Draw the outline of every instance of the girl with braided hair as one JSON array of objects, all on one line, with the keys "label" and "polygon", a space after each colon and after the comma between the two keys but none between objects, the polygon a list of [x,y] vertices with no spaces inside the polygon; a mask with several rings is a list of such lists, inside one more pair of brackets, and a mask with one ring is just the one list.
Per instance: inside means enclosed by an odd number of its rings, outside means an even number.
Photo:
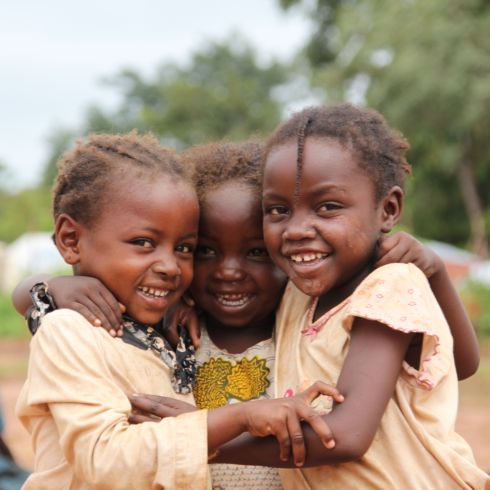
[{"label": "girl with braided hair", "polygon": [[[174,151],[161,147],[154,138],[131,133],[127,135],[92,135],[62,159],[53,194],[56,246],[76,275],[90,276],[100,281],[114,298],[125,306],[122,335],[114,339],[103,329],[95,328],[77,311],[62,308],[43,315],[44,308],[40,306],[33,318],[39,327],[32,340],[27,378],[17,403],[17,413],[32,436],[35,455],[35,468],[23,489],[92,489],[209,488],[207,462],[222,444],[247,431],[257,436],[278,437],[282,459],[288,458],[290,449],[296,458],[304,451],[302,441],[290,442],[301,431],[300,420],[308,419],[326,446],[331,446],[331,434],[325,422],[316,416],[309,404],[319,394],[330,395],[342,401],[336,389],[317,382],[298,397],[279,400],[262,400],[205,410],[188,409],[186,400],[192,404],[191,383],[195,363],[192,350],[184,338],[174,351],[163,336],[161,318],[190,285],[193,274],[193,253],[196,246],[199,209],[194,187]],[[149,423],[129,424],[132,393],[166,394],[174,405],[187,407],[181,415]],[[35,303],[44,302],[49,294],[45,285],[39,284],[32,290]]]},{"label": "girl with braided hair", "polygon": [[[283,483],[286,488],[384,488],[410,489],[447,488],[485,489],[490,487],[490,477],[477,467],[469,446],[454,430],[457,407],[457,377],[453,353],[453,339],[445,317],[432,291],[432,287],[449,319],[458,300],[443,265],[429,272],[428,279],[416,265],[409,263],[393,263],[376,268],[378,240],[399,221],[403,206],[405,176],[411,172],[405,154],[409,146],[401,135],[389,128],[382,116],[373,110],[341,104],[306,109],[294,115],[272,134],[266,148],[263,183],[264,237],[271,257],[290,279],[276,322],[276,393],[296,393],[310,379],[321,379],[338,387],[345,397],[343,404],[318,403],[335,436],[336,447],[327,452],[314,443],[308,445],[306,465],[324,464],[320,467],[283,471]],[[459,328],[468,336],[465,353],[474,358],[478,348],[472,329],[463,329],[466,319],[460,316]]]}]

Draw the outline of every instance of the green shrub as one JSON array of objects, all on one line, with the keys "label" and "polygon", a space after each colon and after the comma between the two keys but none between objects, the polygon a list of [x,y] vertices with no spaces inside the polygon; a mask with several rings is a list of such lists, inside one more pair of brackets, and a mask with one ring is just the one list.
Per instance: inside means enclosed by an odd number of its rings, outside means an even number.
[{"label": "green shrub", "polygon": [[27,329],[25,320],[17,313],[13,306],[9,295],[0,294],[0,338],[5,337],[10,337],[29,338],[30,335]]},{"label": "green shrub", "polygon": [[470,281],[465,286],[461,293],[464,302],[471,319],[479,335],[482,336],[490,337],[490,287],[478,282]]}]

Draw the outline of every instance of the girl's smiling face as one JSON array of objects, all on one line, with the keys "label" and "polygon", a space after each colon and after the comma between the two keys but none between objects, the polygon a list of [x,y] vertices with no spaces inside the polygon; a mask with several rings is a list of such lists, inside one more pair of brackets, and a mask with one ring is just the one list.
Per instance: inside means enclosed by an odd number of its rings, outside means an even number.
[{"label": "girl's smiling face", "polygon": [[340,294],[336,301],[348,296],[369,271],[380,232],[387,232],[395,222],[400,210],[399,194],[395,190],[395,198],[391,193],[377,204],[375,197],[375,187],[368,173],[358,165],[356,156],[348,149],[340,145],[336,140],[309,137],[305,140],[302,171],[297,190],[297,143],[293,141],[274,148],[269,154],[265,165],[263,191],[264,225],[264,237],[270,254],[275,263],[284,271],[300,290],[311,296],[321,296],[334,289]]},{"label": "girl's smiling face", "polygon": [[63,214],[57,219],[56,241],[66,261],[74,265],[75,273],[98,278],[113,293],[120,303],[124,304],[129,315],[144,324],[155,324],[159,322],[168,307],[175,302],[190,285],[193,272],[193,253],[197,240],[197,231],[199,211],[196,194],[188,183],[164,176],[138,180],[124,176],[117,185],[113,185],[96,221],[88,225],[81,225]]},{"label": "girl's smiling face", "polygon": [[273,314],[280,300],[286,281],[285,275],[273,264],[265,247],[263,236],[260,199],[252,189],[246,185],[233,181],[221,185],[207,193],[202,204],[198,246],[195,257],[194,280],[192,286],[192,293],[198,304],[212,320],[226,327],[249,327],[262,321]]}]

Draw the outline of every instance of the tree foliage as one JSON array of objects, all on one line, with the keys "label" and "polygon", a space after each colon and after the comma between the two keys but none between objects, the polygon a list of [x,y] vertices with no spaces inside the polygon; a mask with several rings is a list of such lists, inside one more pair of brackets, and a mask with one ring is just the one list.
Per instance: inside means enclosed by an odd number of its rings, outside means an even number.
[{"label": "tree foliage", "polygon": [[[317,21],[313,11],[314,32],[323,28],[325,8],[335,8],[335,28],[327,31],[330,62],[309,56],[316,70],[316,83],[323,88],[331,99],[364,98],[367,104],[380,110],[394,126],[402,130],[412,144],[411,158],[417,178],[417,186],[413,187],[409,206],[414,230],[427,236],[462,244],[469,239],[471,248],[482,255],[488,254],[490,195],[488,191],[490,180],[490,141],[487,135],[490,119],[490,45],[487,40],[490,29],[490,4],[484,0],[402,0],[394,2],[387,0],[344,0],[340,2],[316,0]],[[291,0],[282,3],[300,3]]]},{"label": "tree foliage", "polygon": [[[134,70],[127,69],[105,82],[120,93],[120,105],[114,110],[107,110],[94,106],[88,110],[85,122],[77,133],[81,135],[91,132],[125,132],[135,128],[144,131],[151,131],[165,143],[181,149],[191,145],[224,138],[235,140],[245,139],[253,135],[264,135],[278,123],[281,117],[282,106],[275,92],[289,81],[289,71],[285,65],[275,61],[260,64],[256,52],[239,36],[227,41],[208,44],[195,52],[187,64],[167,63],[159,67],[154,75],[145,77]],[[54,133],[51,142],[52,153],[45,172],[45,182],[49,182],[56,173],[56,159],[73,137],[72,132],[60,130]]]},{"label": "tree foliage", "polygon": [[11,241],[25,231],[34,229],[45,230],[51,228],[51,215],[49,207],[49,194],[47,186],[51,186],[57,171],[56,163],[63,152],[72,145],[76,136],[82,136],[90,132],[124,132],[136,128],[142,131],[151,131],[165,143],[181,149],[190,145],[223,138],[239,140],[255,135],[266,135],[281,119],[282,106],[278,92],[289,81],[289,71],[285,65],[274,61],[260,62],[256,53],[240,36],[227,41],[209,44],[196,51],[187,63],[166,63],[159,67],[154,75],[146,77],[133,70],[126,70],[108,80],[109,86],[120,93],[120,105],[113,110],[105,110],[95,106],[88,109],[85,119],[79,128],[59,128],[54,131],[48,141],[50,148],[43,177],[43,188],[27,190],[17,195],[5,195],[1,206],[0,240]]},{"label": "tree foliage", "polygon": [[51,215],[50,192],[48,187],[42,186],[36,188],[26,189],[13,194],[7,193],[0,193],[0,241],[11,242],[24,233],[28,231],[50,231],[53,227]]}]

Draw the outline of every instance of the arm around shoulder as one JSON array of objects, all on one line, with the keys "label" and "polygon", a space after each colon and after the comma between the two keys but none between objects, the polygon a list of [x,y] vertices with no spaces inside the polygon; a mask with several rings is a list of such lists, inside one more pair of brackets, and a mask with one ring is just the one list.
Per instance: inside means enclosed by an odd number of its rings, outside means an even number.
[{"label": "arm around shoulder", "polygon": [[430,286],[443,312],[452,334],[454,341],[454,357],[459,380],[463,380],[475,374],[478,369],[480,360],[480,356],[478,340],[473,326],[470,320],[460,297],[455,288],[441,259],[439,259],[441,262],[437,270],[429,279]]},{"label": "arm around shoulder", "polygon": [[41,274],[37,275],[31,276],[23,280],[17,285],[12,293],[12,302],[14,306],[18,313],[25,317],[29,309],[32,305],[30,293],[31,288],[36,284],[42,282],[47,282],[52,276],[45,274]]},{"label": "arm around shoulder", "polygon": [[207,446],[206,433],[206,411],[199,411],[154,423],[128,425],[130,406],[127,396],[135,380],[123,386],[115,372],[126,372],[118,363],[132,363],[127,354],[121,355],[117,349],[122,347],[122,341],[113,339],[103,330],[94,328],[77,313],[69,310],[60,310],[45,317],[43,326],[33,339],[25,395],[18,407],[19,416],[31,419],[29,425],[35,424],[39,412],[35,406],[47,405],[57,430],[60,458],[64,456],[78,479],[105,488],[152,488],[156,486],[178,488],[178,482],[206,481]]},{"label": "arm around shoulder", "polygon": [[[376,322],[356,317],[353,325],[350,346],[339,378],[337,389],[345,396],[343,403],[335,405],[332,411],[324,417],[334,435],[336,443],[334,449],[327,449],[308,426],[303,425],[306,448],[305,467],[337,463],[357,460],[369,449],[389,400],[393,393],[403,360],[412,336],[389,328]],[[278,459],[277,445],[271,437],[261,441],[248,436],[244,436],[236,441],[224,446],[216,461],[223,463],[252,464],[279,467],[295,467],[291,458],[285,462]]]}]

